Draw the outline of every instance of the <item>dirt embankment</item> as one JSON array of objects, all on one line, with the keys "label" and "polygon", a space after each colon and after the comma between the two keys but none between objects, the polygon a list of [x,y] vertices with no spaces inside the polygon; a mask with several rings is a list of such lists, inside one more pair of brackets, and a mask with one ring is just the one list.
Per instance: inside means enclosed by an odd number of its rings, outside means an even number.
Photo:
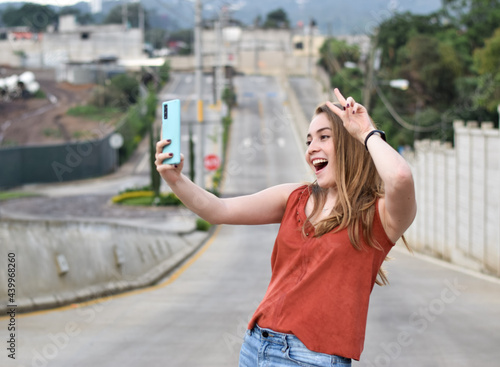
[{"label": "dirt embankment", "polygon": [[[17,99],[8,101],[0,100],[0,147],[53,144],[102,137],[111,130],[98,121],[93,121],[80,117],[66,115],[67,110],[71,107],[84,104],[89,98],[95,85],[91,84],[81,85],[73,85],[65,82],[59,83],[55,81],[54,71],[32,71],[36,74],[36,79],[40,85],[41,89],[45,94],[46,98]],[[4,73],[2,77],[14,74],[21,74],[24,70],[3,69]]]}]

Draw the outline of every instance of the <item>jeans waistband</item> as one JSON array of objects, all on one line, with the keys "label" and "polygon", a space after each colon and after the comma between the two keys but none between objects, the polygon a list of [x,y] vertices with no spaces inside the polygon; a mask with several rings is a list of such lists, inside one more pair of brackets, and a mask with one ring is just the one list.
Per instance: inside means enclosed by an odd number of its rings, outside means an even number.
[{"label": "jeans waistband", "polygon": [[295,335],[291,334],[283,333],[274,331],[270,329],[262,328],[256,324],[255,324],[254,328],[249,331],[250,335],[254,335],[260,339],[269,342],[281,345],[286,345],[291,346],[295,345],[299,346],[303,346],[303,344]]}]

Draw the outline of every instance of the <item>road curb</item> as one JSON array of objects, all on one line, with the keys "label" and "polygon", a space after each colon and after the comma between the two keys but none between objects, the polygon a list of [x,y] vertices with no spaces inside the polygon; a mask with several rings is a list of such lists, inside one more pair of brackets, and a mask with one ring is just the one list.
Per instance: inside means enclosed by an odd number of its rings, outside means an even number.
[{"label": "road curb", "polygon": [[[33,219],[3,218],[0,222],[0,237],[7,239],[6,245],[2,250],[6,254],[1,258],[7,258],[7,253],[14,253],[18,259],[16,278],[16,311],[22,313],[66,306],[75,303],[79,303],[153,285],[171,272],[195,253],[212,236],[213,230],[204,232],[193,230],[189,232],[176,233],[130,224],[90,221]],[[89,243],[67,243],[68,238],[80,238],[74,233],[76,228],[85,234],[91,231],[102,234],[103,230],[111,232],[102,243],[89,246]],[[45,231],[49,233],[57,232],[62,229],[62,241],[51,241],[27,243],[26,238]],[[61,273],[57,259],[59,255],[65,256],[70,270],[66,273]],[[7,291],[0,299],[0,312],[4,314],[8,308]],[[117,250],[120,245],[123,262],[117,265]],[[18,236],[21,229],[30,231],[28,237]],[[82,256],[78,252],[83,245],[87,247],[82,252],[93,256]],[[0,277],[1,284],[8,284],[3,273]],[[16,244],[12,237],[20,238]],[[119,243],[128,238],[128,243]],[[126,232],[120,237],[116,235]],[[40,288],[46,289],[43,293]]]}]

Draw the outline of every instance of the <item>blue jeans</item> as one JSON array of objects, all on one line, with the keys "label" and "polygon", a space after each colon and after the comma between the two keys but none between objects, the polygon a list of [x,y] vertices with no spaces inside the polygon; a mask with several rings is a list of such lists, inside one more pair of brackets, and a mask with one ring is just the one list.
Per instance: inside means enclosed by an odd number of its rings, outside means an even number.
[{"label": "blue jeans", "polygon": [[263,329],[256,325],[253,329],[246,332],[239,359],[239,367],[294,367],[301,366],[308,367],[351,366],[351,359],[346,358],[334,355],[330,355],[311,351],[294,335],[281,333],[268,329]]}]

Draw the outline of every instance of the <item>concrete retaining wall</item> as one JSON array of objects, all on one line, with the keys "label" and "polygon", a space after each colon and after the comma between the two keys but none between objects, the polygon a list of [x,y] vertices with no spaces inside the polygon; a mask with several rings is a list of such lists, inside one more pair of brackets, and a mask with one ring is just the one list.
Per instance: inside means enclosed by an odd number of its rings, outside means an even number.
[{"label": "concrete retaining wall", "polygon": [[416,220],[405,234],[411,246],[418,250],[474,270],[500,276],[500,131],[493,128],[493,123],[483,122],[480,127],[477,122],[470,121],[465,125],[463,121],[456,121],[454,125],[455,137],[455,147],[435,141],[420,141],[415,144],[415,154],[406,156],[412,165],[415,179],[418,209]]},{"label": "concrete retaining wall", "polygon": [[[193,232],[182,235],[174,233],[119,224],[75,221],[3,219],[0,223],[0,269],[7,269],[9,255],[15,258],[15,301],[20,312],[62,305],[152,284],[196,250],[206,237],[208,232]],[[0,313],[4,313],[9,302],[7,296],[8,276],[7,271],[0,271]]]}]

